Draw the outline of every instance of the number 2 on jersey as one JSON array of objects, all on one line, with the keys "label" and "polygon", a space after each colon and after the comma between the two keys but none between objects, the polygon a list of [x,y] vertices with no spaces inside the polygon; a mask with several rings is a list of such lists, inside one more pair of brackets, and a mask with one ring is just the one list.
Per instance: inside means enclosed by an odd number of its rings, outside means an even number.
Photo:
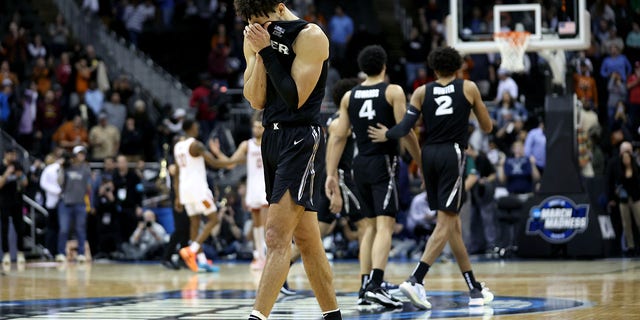
[{"label": "number 2 on jersey", "polygon": [[438,107],[436,110],[435,115],[438,116],[453,114],[452,102],[452,98],[450,96],[444,95],[443,96],[439,96],[434,99],[438,105]]},{"label": "number 2 on jersey", "polygon": [[368,100],[365,100],[359,111],[358,116],[361,118],[366,118],[369,120],[373,120],[376,115],[376,112],[374,108],[373,110],[373,104],[371,99],[366,99]]}]

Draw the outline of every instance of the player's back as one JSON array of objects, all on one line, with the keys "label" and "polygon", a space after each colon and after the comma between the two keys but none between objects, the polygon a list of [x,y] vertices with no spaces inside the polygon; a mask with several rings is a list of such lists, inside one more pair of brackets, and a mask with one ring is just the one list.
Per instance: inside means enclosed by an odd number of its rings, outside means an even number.
[{"label": "player's back", "polygon": [[360,84],[351,90],[348,109],[349,117],[356,140],[359,155],[397,155],[397,143],[394,139],[383,143],[374,143],[368,136],[367,130],[369,126],[375,126],[379,123],[392,128],[396,123],[393,108],[386,99],[385,95],[388,84],[383,82],[377,84],[364,86]]},{"label": "player's back", "polygon": [[204,158],[201,156],[196,157],[192,156],[189,150],[192,144],[196,141],[195,138],[188,138],[177,143],[174,147],[174,152],[175,160],[179,167],[179,190],[181,201],[185,203],[201,200],[195,196],[208,189],[208,185],[206,177],[206,171]]},{"label": "player's back", "polygon": [[425,125],[425,145],[447,143],[457,143],[464,148],[468,142],[468,128],[471,105],[464,94],[464,80],[460,79],[456,79],[445,85],[435,82],[430,83],[425,86],[425,98],[422,107],[422,112]]}]

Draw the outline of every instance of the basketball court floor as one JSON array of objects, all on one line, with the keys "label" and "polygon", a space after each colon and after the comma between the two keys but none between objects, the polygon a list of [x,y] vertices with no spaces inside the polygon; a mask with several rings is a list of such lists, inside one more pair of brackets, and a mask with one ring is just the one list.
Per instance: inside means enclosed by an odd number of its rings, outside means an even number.
[{"label": "basketball court floor", "polygon": [[[260,273],[252,272],[246,263],[222,263],[220,273],[196,274],[186,270],[176,271],[167,270],[158,264],[95,263],[83,265],[69,264],[62,266],[47,262],[27,263],[25,268],[18,269],[15,264],[0,275],[0,319],[246,319],[251,310]],[[392,310],[375,307],[360,308],[355,304],[360,277],[356,262],[336,262],[332,264],[339,303],[345,319],[429,319],[452,318],[498,319],[640,319],[640,259],[607,259],[587,261],[523,261],[515,260],[478,262],[474,264],[475,275],[497,295],[495,301],[487,306],[470,309],[467,305],[468,298],[464,283],[455,263],[437,263],[427,277],[426,284],[433,309],[429,311],[417,311],[406,299],[403,309]],[[292,267],[289,277],[290,286],[298,291],[297,295],[279,298],[270,319],[321,319],[319,308],[311,292],[302,266],[297,264]],[[386,279],[397,284],[405,279],[416,264],[412,261],[391,262],[387,269]]]}]

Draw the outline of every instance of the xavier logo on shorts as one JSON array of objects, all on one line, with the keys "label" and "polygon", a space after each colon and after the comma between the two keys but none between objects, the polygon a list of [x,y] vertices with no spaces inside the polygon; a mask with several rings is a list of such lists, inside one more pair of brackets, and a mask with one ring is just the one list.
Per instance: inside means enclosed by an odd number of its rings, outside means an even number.
[{"label": "xavier logo on shorts", "polygon": [[571,199],[561,196],[553,196],[545,199],[539,206],[532,207],[530,211],[530,216],[527,222],[526,233],[529,235],[539,234],[542,238],[551,243],[564,243],[568,241],[578,233],[582,233],[587,229],[588,223],[589,204],[584,204],[576,205]]}]

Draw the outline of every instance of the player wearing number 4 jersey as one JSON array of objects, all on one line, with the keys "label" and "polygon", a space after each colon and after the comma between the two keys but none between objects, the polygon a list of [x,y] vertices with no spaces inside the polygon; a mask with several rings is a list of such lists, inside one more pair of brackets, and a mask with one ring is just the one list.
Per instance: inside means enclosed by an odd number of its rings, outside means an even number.
[{"label": "player wearing number 4 jersey", "polygon": [[223,160],[229,160],[235,164],[246,162],[247,176],[246,182],[247,188],[245,199],[245,203],[251,212],[253,224],[254,258],[251,264],[251,268],[255,270],[259,270],[263,269],[266,261],[266,252],[264,234],[264,222],[266,218],[268,204],[266,195],[263,164],[261,150],[262,136],[264,132],[264,128],[262,124],[262,111],[257,111],[252,118],[252,128],[253,138],[242,142],[232,156],[229,158],[220,151],[219,144],[210,140],[210,149],[215,156]]},{"label": "player wearing number 4 jersey", "polygon": [[[190,269],[195,272],[209,272],[218,271],[207,260],[202,250],[201,245],[206,238],[210,236],[211,231],[218,222],[217,211],[212,192],[207,183],[205,163],[214,168],[219,168],[230,163],[218,160],[209,152],[201,142],[196,140],[199,132],[199,124],[191,119],[184,119],[183,128],[187,138],[176,143],[174,147],[175,160],[178,165],[176,174],[178,178],[174,179],[175,199],[176,210],[181,211],[183,206],[190,219],[190,237],[191,243],[189,247],[182,248],[179,253],[182,258]],[[208,216],[208,220],[202,232],[198,233],[202,214]]]},{"label": "player wearing number 4 jersey", "polygon": [[448,47],[433,50],[428,57],[428,65],[436,72],[437,81],[418,87],[411,99],[411,104],[405,116],[400,123],[389,130],[383,125],[369,128],[369,136],[375,141],[386,143],[388,139],[397,139],[404,136],[411,131],[421,112],[425,126],[425,140],[422,151],[422,166],[429,205],[432,210],[437,210],[437,223],[418,265],[408,280],[400,285],[400,290],[419,308],[428,310],[432,306],[427,299],[423,284],[424,277],[448,241],[470,292],[469,305],[482,305],[493,300],[493,294],[480,283],[475,280],[461,233],[461,223],[458,213],[464,200],[463,178],[465,163],[465,150],[468,138],[468,124],[470,112],[472,109],[483,131],[491,132],[492,124],[477,87],[473,82],[455,78],[455,73],[461,67],[462,59],[455,49]]},{"label": "player wearing number 4 jersey", "polygon": [[[384,271],[387,263],[396,216],[399,209],[396,189],[397,181],[398,142],[394,140],[375,144],[367,135],[367,127],[379,123],[391,126],[401,119],[406,110],[406,99],[401,86],[384,83],[387,53],[378,45],[365,47],[358,56],[359,67],[367,76],[364,82],[345,94],[340,103],[340,119],[329,139],[326,164],[327,173],[326,190],[327,196],[331,200],[332,212],[337,212],[333,195],[340,194],[337,164],[343,152],[350,127],[355,135],[359,154],[353,160],[353,174],[357,190],[362,197],[362,210],[365,217],[365,229],[360,248],[365,253],[361,255],[362,283],[359,298],[391,308],[401,307],[403,303],[388,293],[382,286]],[[419,147],[416,136],[411,133],[403,143],[414,159],[419,160]],[[368,282],[366,272],[371,272]]]}]

